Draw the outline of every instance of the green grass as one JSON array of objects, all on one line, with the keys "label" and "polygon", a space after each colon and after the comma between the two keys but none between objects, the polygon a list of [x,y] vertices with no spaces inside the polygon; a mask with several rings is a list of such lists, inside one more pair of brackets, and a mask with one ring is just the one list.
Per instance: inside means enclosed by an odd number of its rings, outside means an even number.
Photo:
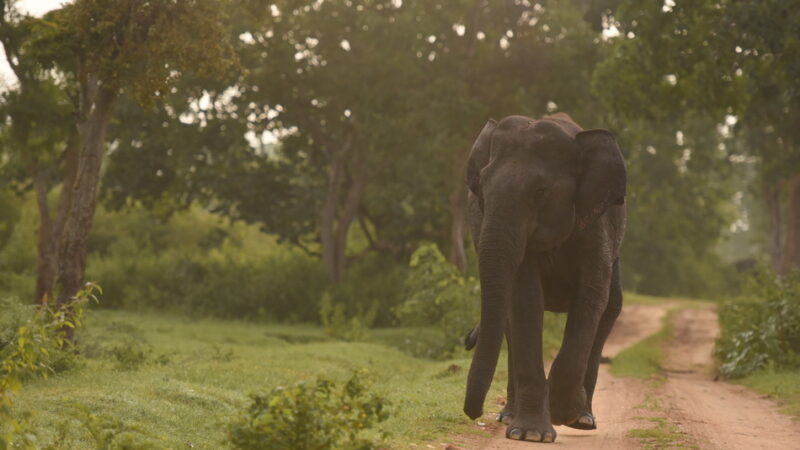
[{"label": "green grass", "polygon": [[639,439],[643,449],[683,448],[695,448],[697,447],[685,445],[686,435],[680,431],[676,425],[669,422],[667,418],[659,416],[642,419],[652,422],[654,426],[650,428],[636,429],[629,430],[626,435],[629,437]]},{"label": "green grass", "polygon": [[[77,404],[99,417],[117,419],[136,430],[139,439],[154,441],[171,448],[220,448],[225,438],[225,427],[248,403],[248,394],[267,391],[277,386],[315,378],[320,374],[343,381],[353,369],[366,368],[375,379],[374,390],[392,401],[394,414],[383,426],[390,434],[390,447],[403,448],[415,444],[446,442],[449,436],[475,430],[461,410],[470,354],[448,361],[430,361],[411,357],[392,347],[376,343],[349,343],[330,340],[320,328],[308,326],[263,325],[243,322],[215,320],[193,320],[169,316],[107,311],[91,311],[84,330],[79,335],[86,357],[83,367],[27,384],[15,398],[17,412],[34,412],[34,426],[42,435],[42,445],[52,441],[61,427],[68,430],[66,448],[93,448],[85,427],[77,426]],[[505,388],[506,364],[502,356],[486,410],[500,409],[493,401]],[[145,350],[145,363],[135,370],[123,370],[114,354],[121,355],[121,360],[136,360],[135,349]],[[410,330],[372,330],[374,341],[394,342]]]},{"label": "green grass", "polygon": [[664,305],[675,307],[679,307],[682,309],[706,308],[715,306],[717,303],[710,301],[701,299],[680,297],[659,297],[629,292],[624,292],[624,304],[631,304]]},{"label": "green grass", "polygon": [[792,416],[797,419],[800,419],[800,370],[789,370],[773,371],[765,370],[750,375],[744,378],[733,381],[743,385],[757,392],[768,396],[779,403],[781,412]]},{"label": "green grass", "polygon": [[664,344],[672,335],[672,327],[670,317],[668,313],[663,320],[661,329],[656,333],[642,340],[636,344],[624,350],[613,358],[610,367],[610,373],[616,376],[627,377],[646,378],[657,376],[661,371],[664,353],[662,348]]}]

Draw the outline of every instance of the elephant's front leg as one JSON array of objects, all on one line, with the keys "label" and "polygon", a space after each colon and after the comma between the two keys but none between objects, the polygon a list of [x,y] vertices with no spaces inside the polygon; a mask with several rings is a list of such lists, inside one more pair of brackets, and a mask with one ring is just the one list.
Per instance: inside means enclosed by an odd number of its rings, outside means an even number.
[{"label": "elephant's front leg", "polygon": [[542,346],[543,296],[538,271],[533,257],[526,257],[520,268],[515,285],[509,316],[507,339],[509,344],[510,371],[509,375],[511,382],[509,388],[509,404],[513,410],[505,412],[511,414],[511,419],[505,435],[512,439],[549,442],[553,442],[557,435],[551,424],[548,397],[548,387],[543,364]]},{"label": "elephant's front leg", "polygon": [[549,376],[550,411],[553,425],[569,425],[577,421],[585,411],[587,406],[587,394],[584,383],[591,353],[596,340],[600,320],[607,308],[611,274],[611,262],[607,264],[592,265],[592,271],[581,270],[582,276],[578,297],[570,306],[561,349],[552,365]]}]

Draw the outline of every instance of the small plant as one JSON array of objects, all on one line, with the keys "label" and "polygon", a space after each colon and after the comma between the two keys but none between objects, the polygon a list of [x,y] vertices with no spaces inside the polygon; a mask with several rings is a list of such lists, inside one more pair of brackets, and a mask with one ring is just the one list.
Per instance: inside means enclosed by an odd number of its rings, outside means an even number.
[{"label": "small plant", "polygon": [[20,389],[24,380],[38,376],[45,377],[61,368],[69,366],[67,361],[76,359],[71,342],[66,340],[67,330],[80,327],[86,305],[89,301],[96,301],[95,292],[100,292],[99,287],[88,282],[85,287],[71,301],[56,308],[51,308],[46,304],[32,308],[27,316],[18,309],[15,323],[6,324],[2,333],[3,339],[0,343],[0,448],[34,448],[35,436],[29,426],[28,417],[17,417],[13,411],[13,393]]},{"label": "small plant", "polygon": [[416,351],[417,355],[426,353],[435,358],[446,358],[451,356],[461,347],[464,334],[477,324],[479,316],[479,281],[473,277],[465,277],[460,274],[456,267],[448,263],[435,244],[427,244],[421,246],[412,254],[410,264],[411,271],[406,282],[406,288],[408,292],[408,300],[394,308],[394,314],[403,326],[422,326],[435,325],[441,333],[441,341],[434,344],[427,343],[427,352]]},{"label": "small plant", "polygon": [[228,362],[232,361],[236,357],[233,349],[229,348],[224,348],[217,344],[213,344],[212,349],[210,353],[210,358],[215,361],[220,362]]},{"label": "small plant", "polygon": [[[331,380],[321,377],[314,383],[300,383],[290,387],[278,387],[268,394],[251,395],[252,402],[243,415],[229,426],[229,442],[235,449],[260,449],[291,450],[296,449],[317,450],[337,448],[368,449],[377,448],[380,442],[372,441],[366,432],[389,417],[388,400],[369,391],[369,384],[364,381],[365,372],[355,372],[345,384],[339,386]],[[386,434],[380,433],[382,439]]]},{"label": "small plant", "polygon": [[339,339],[346,341],[366,341],[369,337],[369,329],[374,322],[377,311],[377,303],[375,303],[366,312],[347,317],[345,305],[340,303],[334,303],[328,293],[324,293],[320,302],[320,319],[327,335]]},{"label": "small plant", "polygon": [[115,359],[117,370],[128,371],[137,370],[150,360],[153,352],[152,348],[149,344],[133,339],[125,339],[122,343],[112,346],[108,352]]}]

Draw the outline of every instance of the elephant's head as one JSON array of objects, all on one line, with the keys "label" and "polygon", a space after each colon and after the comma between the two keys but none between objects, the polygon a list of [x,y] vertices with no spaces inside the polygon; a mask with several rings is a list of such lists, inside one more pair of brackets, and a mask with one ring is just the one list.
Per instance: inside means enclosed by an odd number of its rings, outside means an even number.
[{"label": "elephant's head", "polygon": [[467,181],[470,192],[477,198],[483,214],[478,250],[481,287],[481,310],[480,333],[469,375],[464,411],[473,419],[481,416],[483,403],[494,374],[503,337],[512,288],[519,266],[527,253],[547,251],[561,244],[573,234],[583,231],[604,213],[611,205],[623,203],[626,186],[626,170],[621,152],[613,136],[606,130],[582,130],[566,115],[559,114],[539,121],[520,116],[507,117],[499,122],[491,120],[486,124],[473,145],[468,164]]}]

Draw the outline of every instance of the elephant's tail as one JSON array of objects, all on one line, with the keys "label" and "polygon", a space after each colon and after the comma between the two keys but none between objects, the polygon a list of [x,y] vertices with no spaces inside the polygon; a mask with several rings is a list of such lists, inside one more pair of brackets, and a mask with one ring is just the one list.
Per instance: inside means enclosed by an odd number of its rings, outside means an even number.
[{"label": "elephant's tail", "polygon": [[472,350],[476,346],[479,334],[479,325],[477,325],[464,337],[464,345],[466,350]]}]

